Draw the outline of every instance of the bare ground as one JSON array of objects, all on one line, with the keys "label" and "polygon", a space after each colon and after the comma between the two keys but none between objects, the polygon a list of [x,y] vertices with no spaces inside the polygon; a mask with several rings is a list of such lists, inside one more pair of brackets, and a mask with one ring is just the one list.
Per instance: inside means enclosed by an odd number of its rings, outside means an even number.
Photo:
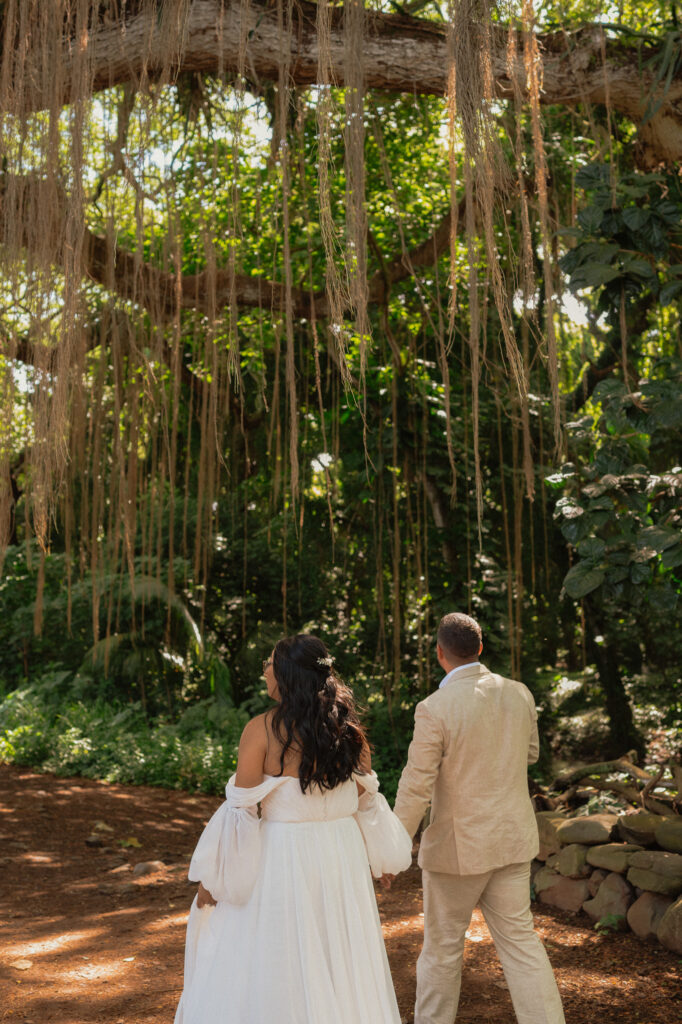
[{"label": "bare ground", "polygon": [[[0,764],[0,1023],[14,1024],[171,1024],[181,989],[185,922],[194,889],[186,880],[186,865],[201,827],[219,803],[218,799],[153,788],[110,785],[83,779],[65,779]],[[675,1024],[682,1021],[682,961],[655,945],[643,945],[630,934],[598,936],[585,920],[537,906],[534,918],[554,966],[565,1005],[567,1024]],[[377,892],[388,953],[403,1018],[412,1020],[415,963],[421,946],[422,907],[419,870],[414,868],[399,878],[389,892]],[[458,1024],[514,1024],[511,1003],[489,934],[477,910],[469,930]],[[131,868],[141,861],[162,860],[165,868],[137,879]]]}]

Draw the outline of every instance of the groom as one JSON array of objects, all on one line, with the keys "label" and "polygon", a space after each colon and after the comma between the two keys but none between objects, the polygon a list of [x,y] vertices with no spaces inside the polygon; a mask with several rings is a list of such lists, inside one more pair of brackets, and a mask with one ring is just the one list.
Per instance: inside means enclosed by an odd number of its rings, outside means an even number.
[{"label": "groom", "polygon": [[519,1024],[564,1024],[560,997],[544,947],[534,931],[530,905],[529,862],[538,852],[538,834],[527,782],[527,765],[538,759],[537,709],[526,686],[492,673],[477,659],[483,649],[479,624],[466,614],[450,613],[441,620],[437,636],[437,659],[445,673],[438,690],[416,706],[414,734],[398,789],[395,812],[413,837],[430,803],[430,823],[422,837],[418,862],[423,871],[424,907],[424,946],[417,964],[417,993],[414,1024],[453,1024],[458,1007],[465,933],[475,906],[480,905],[501,961]]}]

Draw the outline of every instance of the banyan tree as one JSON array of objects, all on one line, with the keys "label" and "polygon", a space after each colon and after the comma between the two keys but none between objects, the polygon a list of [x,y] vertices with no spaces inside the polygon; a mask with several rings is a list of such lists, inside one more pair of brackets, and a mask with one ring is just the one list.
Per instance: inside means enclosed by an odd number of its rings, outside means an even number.
[{"label": "banyan tree", "polygon": [[[518,667],[524,596],[548,568],[547,505],[541,472],[563,450],[563,425],[628,351],[621,330],[596,327],[577,367],[558,358],[566,284],[558,261],[579,206],[576,172],[585,159],[609,163],[616,123],[627,140],[629,168],[665,174],[682,156],[681,71],[667,38],[594,22],[566,29],[531,0],[410,0],[406,3],[352,0],[5,0],[0,5],[0,247],[2,303],[0,377],[0,547],[33,537],[40,565],[55,546],[64,551],[68,587],[86,573],[92,584],[94,640],[115,633],[121,581],[156,580],[171,601],[180,587],[200,609],[224,538],[223,514],[243,541],[243,609],[248,601],[251,536],[262,527],[282,557],[275,592],[287,623],[297,556],[306,546],[310,502],[323,509],[319,575],[332,587],[335,570],[372,576],[379,617],[377,650],[399,674],[402,634],[426,629],[407,620],[427,602],[434,546],[446,574],[460,582],[471,608],[477,580],[492,572],[490,516],[494,516],[500,601],[514,666]],[[351,546],[341,467],[364,480],[355,497],[367,512]],[[552,117],[575,139],[575,158],[555,163],[556,139],[545,127]],[[39,593],[33,627],[42,628]]]}]

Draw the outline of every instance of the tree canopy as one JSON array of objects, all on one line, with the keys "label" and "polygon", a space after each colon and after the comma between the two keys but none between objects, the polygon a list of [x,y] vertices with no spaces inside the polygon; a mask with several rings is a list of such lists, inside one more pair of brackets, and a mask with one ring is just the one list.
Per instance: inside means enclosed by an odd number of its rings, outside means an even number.
[{"label": "tree canopy", "polygon": [[606,707],[614,755],[643,744],[632,703],[669,701],[663,725],[680,725],[674,641],[681,617],[680,306],[682,299],[682,60],[674,3],[496,2],[489,0],[318,3],[250,0],[55,0],[0,4],[1,296],[0,524],[3,679],[10,688],[52,666],[82,686],[174,712],[198,695],[222,691],[237,705],[256,700],[261,651],[284,631],[320,631],[342,650],[346,668],[393,736],[401,716],[433,681],[431,635],[440,614],[457,606],[481,618],[491,662],[528,682],[551,717],[549,689],[563,673],[583,673],[588,699]]}]

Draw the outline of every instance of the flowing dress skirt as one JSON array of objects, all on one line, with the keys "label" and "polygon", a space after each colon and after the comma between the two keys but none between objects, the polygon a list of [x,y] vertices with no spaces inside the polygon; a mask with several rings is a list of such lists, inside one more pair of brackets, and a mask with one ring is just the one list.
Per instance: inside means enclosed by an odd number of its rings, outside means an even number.
[{"label": "flowing dress skirt", "polygon": [[329,821],[261,821],[262,847],[260,869],[250,900],[242,905],[220,902],[213,909],[192,907],[187,937],[185,987],[174,1024],[401,1024],[388,964],[366,851],[358,824],[352,816]]}]

